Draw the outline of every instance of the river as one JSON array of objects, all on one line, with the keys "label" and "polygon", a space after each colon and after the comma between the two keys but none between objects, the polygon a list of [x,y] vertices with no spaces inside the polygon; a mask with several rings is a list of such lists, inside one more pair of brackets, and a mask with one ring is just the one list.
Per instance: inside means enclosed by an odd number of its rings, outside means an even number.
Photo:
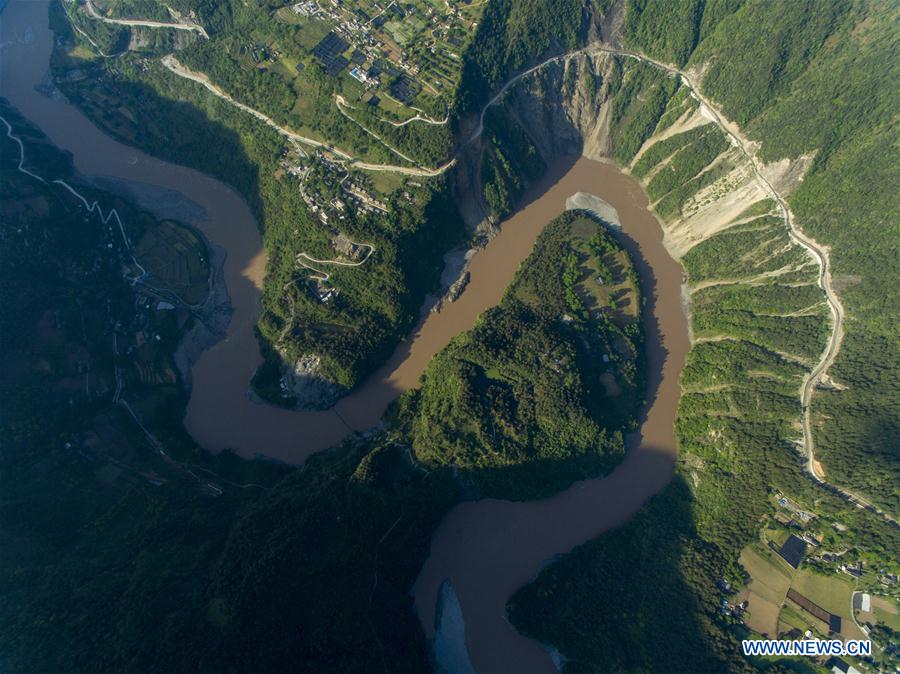
[{"label": "river", "polygon": [[192,370],[193,388],[185,420],[187,429],[203,447],[216,452],[229,447],[246,457],[261,455],[299,465],[310,454],[332,446],[353,431],[375,426],[388,404],[403,391],[416,385],[429,360],[456,334],[471,327],[482,310],[495,305],[544,226],[563,210],[566,198],[577,192],[593,193],[613,205],[621,216],[624,242],[634,256],[647,301],[643,315],[648,347],[648,402],[639,432],[628,439],[629,450],[622,464],[609,477],[581,482],[553,498],[524,504],[490,500],[460,504],[450,512],[433,537],[431,554],[415,586],[416,607],[427,635],[433,636],[435,603],[440,582],[450,578],[462,607],[469,655],[479,672],[553,671],[548,655],[534,643],[518,635],[505,620],[505,603],[513,591],[533,578],[543,562],[626,520],[671,479],[675,461],[674,417],[679,394],[678,378],[689,346],[686,319],[680,304],[681,267],[669,257],[662,244],[662,234],[639,184],[610,165],[573,157],[560,159],[530,191],[523,207],[503,224],[501,231],[471,262],[469,284],[458,300],[424,319],[381,369],[329,411],[294,412],[252,402],[247,395],[248,384],[261,359],[253,331],[258,315],[266,258],[254,217],[238,194],[218,181],[193,170],[155,159],[102,133],[72,105],[34,90],[46,77],[54,38],[47,26],[48,0],[12,0],[0,17],[0,92],[58,146],[72,153],[79,173],[157,186],[176,192],[203,209],[205,217],[192,222],[211,243],[227,251],[223,276],[234,312],[225,338],[199,358]]},{"label": "river", "polygon": [[541,501],[513,502],[488,499],[460,504],[447,515],[433,536],[430,555],[414,587],[416,609],[427,636],[434,637],[437,592],[443,580],[450,580],[460,604],[465,622],[465,638],[472,664],[481,674],[544,672],[556,671],[545,649],[517,633],[506,619],[505,603],[516,590],[532,580],[545,562],[626,521],[653,495],[667,485],[673,475],[676,453],[674,422],[680,391],[679,376],[690,346],[686,317],[680,301],[683,268],[669,256],[662,243],[662,229],[647,207],[647,197],[638,183],[610,165],[579,158],[556,184],[528,208],[541,207],[533,215],[538,223],[545,223],[562,210],[565,197],[580,191],[598,195],[618,210],[623,236],[618,237],[632,255],[647,302],[641,315],[646,337],[648,391],[639,430],[626,439],[627,453],[622,463],[606,478],[581,481],[560,494]]}]

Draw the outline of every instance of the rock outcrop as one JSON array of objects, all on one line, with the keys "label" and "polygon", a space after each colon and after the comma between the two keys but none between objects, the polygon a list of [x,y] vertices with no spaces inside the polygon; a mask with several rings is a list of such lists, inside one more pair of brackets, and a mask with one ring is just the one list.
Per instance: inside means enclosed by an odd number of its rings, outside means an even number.
[{"label": "rock outcrop", "polygon": [[296,398],[296,408],[301,409],[326,409],[335,403],[347,391],[343,387],[327,379],[322,373],[321,360],[319,356],[314,354],[304,354],[291,366],[286,367],[281,382],[284,391]]},{"label": "rock outcrop", "polygon": [[[604,52],[597,51],[581,53],[551,64],[524,78],[509,90],[500,103],[511,118],[521,125],[545,160],[564,155],[579,154],[598,161],[613,161],[614,105],[623,88],[613,85],[621,75],[622,67],[651,68]],[[661,220],[665,235],[664,243],[674,258],[680,258],[695,245],[734,224],[746,209],[767,197],[748,160],[737,147],[728,147],[700,172],[715,169],[719,175],[714,181],[700,189],[683,206],[679,216]],[[656,130],[644,143],[629,166],[621,166],[623,170],[630,171],[636,161],[653,145],[670,137],[713,122],[699,101],[689,100],[686,110],[670,124]],[[802,157],[794,161],[784,160],[766,166],[764,172],[772,183],[788,189],[799,183],[812,158]],[[642,178],[645,185],[654,177],[652,173]]]}]

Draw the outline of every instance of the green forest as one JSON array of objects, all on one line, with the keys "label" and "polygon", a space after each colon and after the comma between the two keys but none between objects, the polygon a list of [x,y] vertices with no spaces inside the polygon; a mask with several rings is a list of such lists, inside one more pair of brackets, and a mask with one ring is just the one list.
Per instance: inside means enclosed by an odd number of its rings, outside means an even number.
[{"label": "green forest", "polygon": [[[585,216],[567,213],[547,226],[499,306],[484,312],[474,329],[460,335],[432,361],[424,375],[422,390],[407,394],[400,404],[415,458],[427,469],[450,465],[483,496],[521,500],[552,495],[577,480],[607,472],[623,457],[623,433],[633,429],[643,398],[643,345],[640,325],[633,311],[640,306],[640,292],[633,278],[631,266],[610,235]],[[606,275],[614,293],[596,283],[596,275]]]},{"label": "green forest", "polygon": [[[585,213],[567,213],[548,225],[500,302],[432,359],[419,388],[398,398],[377,430],[308,459],[302,469],[202,451],[181,426],[188,395],[173,356],[180,341],[203,317],[189,308],[205,296],[209,251],[191,227],[144,212],[123,196],[88,186],[62,154],[3,101],[0,108],[44,183],[17,170],[17,145],[0,137],[0,235],[4,377],[0,393],[0,667],[1,671],[183,671],[431,671],[433,660],[409,594],[442,516],[464,498],[536,499],[614,469],[645,402],[639,280],[614,235]],[[449,125],[393,124],[400,116],[356,99],[341,115],[334,96],[361,92],[355,79],[330,77],[309,53],[316,41],[281,19],[277,2],[172,0],[173,9],[195,15],[212,37],[130,30],[86,19],[73,5],[53,4],[50,17],[58,38],[51,69],[60,91],[102,129],[126,144],[210,174],[236,189],[248,203],[263,234],[268,260],[258,335],[265,362],[255,377],[256,393],[277,404],[283,364],[308,353],[321,354],[324,375],[345,393],[383,362],[413,326],[425,296],[437,288],[443,254],[465,240],[455,173],[413,178],[347,168],[346,177],[383,201],[387,211],[349,209],[339,232],[378,249],[364,267],[335,268],[330,281],[340,294],[322,303],[296,256],[334,257],[335,226],[314,213],[290,168],[293,149],[283,135],[160,65],[159,56],[176,48],[180,61],[293,131],[320,139],[368,162],[433,167],[451,158],[483,105],[513,73],[601,38],[694,72],[704,94],[748,135],[765,163],[800,158],[805,173],[787,197],[800,227],[829,250],[835,286],[846,312],[842,350],[810,403],[816,454],[829,482],[850,489],[896,517],[900,504],[898,290],[900,199],[897,193],[900,8],[872,0],[490,0],[461,50],[458,85],[426,112],[449,117]],[[682,258],[694,345],[684,369],[676,429],[680,455],[674,481],[628,522],[547,564],[508,604],[508,619],[523,634],[559,651],[565,672],[813,672],[806,660],[748,661],[738,650],[748,628],[721,607],[749,577],[737,559],[745,547],[792,528],[775,520],[781,493],[813,512],[820,550],[844,550],[867,567],[856,588],[880,590],[875,573],[897,573],[900,528],[810,479],[800,447],[800,384],[821,356],[832,327],[814,262],[792,239],[773,202],[762,198],[722,229],[692,245]],[[741,161],[715,124],[666,133],[698,104],[675,78],[627,58],[608,56],[600,77],[580,83],[609,106],[609,157],[644,183],[653,211],[668,225],[686,218],[695,196],[727,175]],[[550,163],[511,112],[500,104],[485,114],[478,195],[497,220],[509,215]],[[124,220],[122,236],[52,182],[62,178]],[[169,16],[152,0],[97,2],[114,16]],[[346,196],[325,165],[308,171],[306,187],[332,202]],[[170,256],[179,263],[150,295],[135,281],[137,264],[163,270]],[[818,559],[803,567],[834,575],[840,562]],[[283,56],[255,63],[261,44]],[[872,634],[894,641],[897,633],[881,624]],[[156,309],[161,297],[178,299],[173,311]],[[565,90],[574,90],[576,68],[567,68]]]},{"label": "green forest", "polygon": [[[437,282],[442,254],[464,236],[444,177],[388,189],[390,218],[362,213],[341,223],[349,238],[373,243],[380,253],[364,269],[337,269],[333,282],[342,289],[338,301],[325,305],[315,299],[294,259],[300,251],[325,259],[335,256],[328,233],[308,210],[295,182],[279,166],[285,150],[285,140],[274,130],[212,95],[197,85],[173,75],[157,62],[131,52],[112,63],[103,59],[85,61],[59,48],[54,52],[53,68],[63,78],[62,89],[94,122],[121,141],[168,160],[195,167],[233,186],[247,201],[263,233],[268,259],[259,334],[268,365],[261,370],[258,389],[277,388],[283,352],[288,360],[309,352],[321,355],[323,375],[346,392],[383,361],[410,328],[424,298]],[[327,112],[312,114],[332,142],[365,153],[370,144],[363,131],[338,114],[327,91],[318,100]],[[188,63],[210,68],[214,74],[222,61],[222,78],[250,76],[240,69],[228,70],[225,56],[199,43],[178,55]],[[264,108],[274,104],[273,93],[246,81],[234,84]],[[77,42],[78,36],[55,5],[51,12],[53,26],[67,40]],[[385,149],[372,148],[376,162],[396,160]],[[303,72],[329,86],[328,79],[309,68]],[[278,340],[289,326],[285,342]],[[266,82],[266,73],[253,71]],[[141,124],[134,114],[141,110]],[[291,298],[283,290],[290,285]]]},{"label": "green forest", "polygon": [[[186,401],[184,388],[162,378],[143,381],[128,373],[122,398],[114,397],[116,367],[130,372],[143,353],[126,347],[143,332],[162,334],[152,367],[164,371],[179,338],[154,308],[146,309],[121,273],[126,253],[99,218],[90,215],[60,187],[17,172],[17,146],[2,139],[3,296],[17,299],[5,307],[4,352],[16,365],[1,392],[0,527],[5,543],[0,560],[0,664],[4,671],[282,670],[423,672],[430,667],[430,652],[413,609],[409,590],[427,554],[431,534],[449,508],[472,489],[519,499],[548,494],[615,464],[621,457],[621,433],[633,427],[642,391],[641,332],[635,317],[640,298],[629,258],[601,225],[581,214],[566,214],[548,226],[501,304],[439,354],[425,376],[421,390],[397,401],[382,431],[309,458],[301,470],[266,461],[244,461],[227,452],[213,456],[194,445],[179,423]],[[67,180],[96,199],[104,213],[116,206],[130,235],[171,230],[179,224],[155,221],[120,197],[82,186],[69,161],[5,104],[0,111],[24,143],[28,171]],[[446,410],[477,410],[479,430],[462,446],[431,442],[424,429],[456,437]],[[591,282],[599,274],[618,288],[618,309]],[[449,391],[443,384],[464,364],[474,374]],[[510,417],[496,419],[483,404],[504,399]],[[496,384],[483,392],[464,386],[489,375]],[[523,362],[519,352],[539,348],[537,361]],[[196,319],[178,310],[181,331]],[[617,354],[608,364],[597,356],[601,349]],[[523,437],[516,428],[519,422],[536,429]],[[544,481],[548,461],[553,463],[553,482]],[[492,451],[498,435],[506,439],[501,451]],[[611,394],[600,379],[617,387]]]},{"label": "green forest", "polygon": [[[896,378],[887,373],[900,369],[900,354],[890,346],[897,338],[897,256],[900,204],[896,191],[884,188],[896,182],[897,108],[900,101],[895,85],[900,65],[893,56],[898,38],[898,8],[886,2],[717,2],[671,3],[647,1],[630,3],[624,30],[627,44],[659,58],[690,66],[709,64],[702,82],[703,90],[760,145],[761,157],[767,161],[809,154],[813,166],[789,200],[798,220],[807,234],[830,246],[836,284],[848,315],[844,344],[830,375],[847,389],[817,391],[814,401],[816,445],[828,478],[854,489],[897,512],[900,497],[896,423],[900,415],[900,392]],[[690,15],[672,16],[673,6],[694,6]],[[663,25],[666,34],[653,32]]]},{"label": "green forest", "polygon": [[[792,444],[799,434],[799,385],[803,374],[818,360],[831,324],[809,257],[790,243],[781,218],[771,216],[772,203],[759,202],[735,225],[692,248],[682,261],[692,287],[692,328],[696,344],[682,377],[683,393],[677,427],[680,449],[677,481],[620,530],[587,543],[546,570],[510,602],[510,618],[528,636],[560,647],[567,672],[594,671],[595,663],[653,671],[740,671],[749,665],[735,654],[735,639],[747,632],[719,614],[719,578],[742,582],[736,553],[759,536],[760,522],[772,518],[772,493],[791,493],[838,523],[824,535],[875,564],[896,567],[897,527],[811,483]],[[877,3],[654,2],[628,1],[623,33],[626,46],[666,61],[698,67],[713,63],[704,73],[703,90],[759,142],[764,160],[810,153],[812,169],[789,200],[802,227],[820,242],[830,244],[836,285],[849,315],[843,347],[830,376],[840,387],[817,389],[812,405],[816,450],[829,480],[850,487],[896,511],[898,467],[895,422],[899,416],[896,384],[882,378],[896,369],[896,311],[889,294],[896,288],[897,196],[885,186],[896,182],[896,152],[876,150],[875,140],[891,145],[898,98],[890,83],[897,61],[886,56],[897,39],[897,12]],[[651,176],[647,188],[657,213],[667,220],[677,218],[686,198],[702,187],[693,176],[726,147],[722,135],[704,126],[654,144],[633,167],[637,176]],[[756,664],[775,671],[800,667],[799,662]],[[664,649],[647,649],[647,633],[660,635]],[[666,577],[668,600],[656,596],[659,577]],[[679,114],[666,112],[655,127],[662,130]],[[630,149],[620,152],[620,161],[634,155]],[[667,106],[678,111],[676,94]]]}]

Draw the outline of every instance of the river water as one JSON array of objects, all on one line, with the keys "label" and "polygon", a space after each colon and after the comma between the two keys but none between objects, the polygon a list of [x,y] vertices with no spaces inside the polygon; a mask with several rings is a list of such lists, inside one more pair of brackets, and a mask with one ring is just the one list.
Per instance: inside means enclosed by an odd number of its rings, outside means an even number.
[{"label": "river water", "polygon": [[689,349],[687,322],[680,300],[682,269],[663,248],[661,227],[647,208],[647,198],[639,184],[610,165],[579,158],[556,185],[532,205],[538,229],[564,208],[561,199],[580,191],[600,196],[618,211],[623,236],[618,237],[632,255],[647,301],[641,316],[646,336],[648,392],[639,430],[627,438],[627,452],[624,461],[606,478],[582,481],[554,497],[540,501],[514,502],[489,499],[459,504],[445,518],[433,536],[430,555],[414,587],[416,608],[426,634],[433,638],[437,592],[442,582],[449,579],[461,606],[465,624],[465,637],[472,665],[482,674],[556,671],[545,649],[518,634],[506,620],[505,605],[512,593],[532,580],[545,562],[626,521],[653,495],[667,485],[673,475],[676,452],[674,421],[680,393],[679,376]]},{"label": "river water", "polygon": [[58,146],[72,152],[77,169],[84,174],[158,186],[178,193],[205,210],[205,218],[192,222],[211,243],[227,250],[223,276],[234,311],[224,340],[202,354],[192,370],[193,388],[184,423],[199,444],[215,452],[229,447],[246,457],[262,455],[300,465],[309,454],[331,447],[354,430],[368,429],[377,423],[389,403],[405,390],[416,385],[429,360],[455,335],[471,327],[481,312],[497,303],[543,227],[564,209],[565,200],[577,191],[595,194],[610,203],[620,214],[624,243],[634,257],[648,301],[643,314],[648,354],[648,402],[640,430],[628,439],[629,450],[622,464],[609,477],[581,482],[553,498],[524,504],[490,500],[460,504],[450,512],[433,537],[431,554],[415,586],[415,603],[426,634],[433,637],[435,605],[439,584],[450,579],[464,613],[466,642],[472,662],[481,673],[553,671],[549,658],[537,644],[518,635],[505,620],[505,602],[515,590],[533,578],[543,562],[622,522],[671,479],[675,460],[674,417],[680,391],[678,379],[689,345],[686,319],[680,304],[681,267],[670,258],[662,244],[662,234],[639,184],[610,165],[573,157],[558,160],[525,199],[525,205],[503,224],[500,234],[471,260],[469,285],[459,299],[436,314],[428,315],[381,369],[329,411],[294,412],[254,403],[246,396],[249,382],[261,359],[253,331],[258,315],[266,257],[254,218],[238,194],[218,181],[193,170],[155,159],[102,133],[73,106],[34,90],[46,77],[54,37],[47,27],[47,0],[12,0],[0,16],[0,92]]}]

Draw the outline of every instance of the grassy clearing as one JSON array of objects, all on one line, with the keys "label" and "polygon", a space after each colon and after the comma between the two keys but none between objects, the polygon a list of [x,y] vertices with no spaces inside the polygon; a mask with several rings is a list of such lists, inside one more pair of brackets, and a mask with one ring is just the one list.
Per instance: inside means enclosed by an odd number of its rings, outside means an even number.
[{"label": "grassy clearing", "polygon": [[740,562],[752,579],[739,599],[748,601],[748,608],[745,618],[747,626],[755,632],[772,636],[778,633],[779,613],[790,585],[792,576],[786,565],[778,561],[770,551],[763,549],[757,549],[751,546],[744,549],[740,556]]},{"label": "grassy clearing", "polygon": [[809,627],[809,621],[814,619],[807,614],[804,615],[801,609],[797,608],[791,602],[782,608],[778,618],[778,633],[781,634],[796,629],[802,632],[806,631]]},{"label": "grassy clearing", "polygon": [[875,622],[883,622],[894,630],[900,632],[900,615],[898,611],[896,600],[885,597],[872,597],[872,606]]},{"label": "grassy clearing", "polygon": [[846,620],[850,620],[851,595],[854,589],[853,583],[839,576],[824,576],[802,568],[795,575],[792,588],[810,599],[831,613],[842,616]]},{"label": "grassy clearing", "polygon": [[752,546],[743,550],[740,557],[740,563],[750,575],[752,579],[749,586],[751,590],[761,597],[780,605],[791,585],[792,575],[787,566],[774,558],[774,554],[767,550],[758,550]]},{"label": "grassy clearing", "polygon": [[390,194],[404,185],[406,181],[406,177],[399,174],[388,172],[372,172],[367,174],[371,182],[374,189],[383,194]]}]

